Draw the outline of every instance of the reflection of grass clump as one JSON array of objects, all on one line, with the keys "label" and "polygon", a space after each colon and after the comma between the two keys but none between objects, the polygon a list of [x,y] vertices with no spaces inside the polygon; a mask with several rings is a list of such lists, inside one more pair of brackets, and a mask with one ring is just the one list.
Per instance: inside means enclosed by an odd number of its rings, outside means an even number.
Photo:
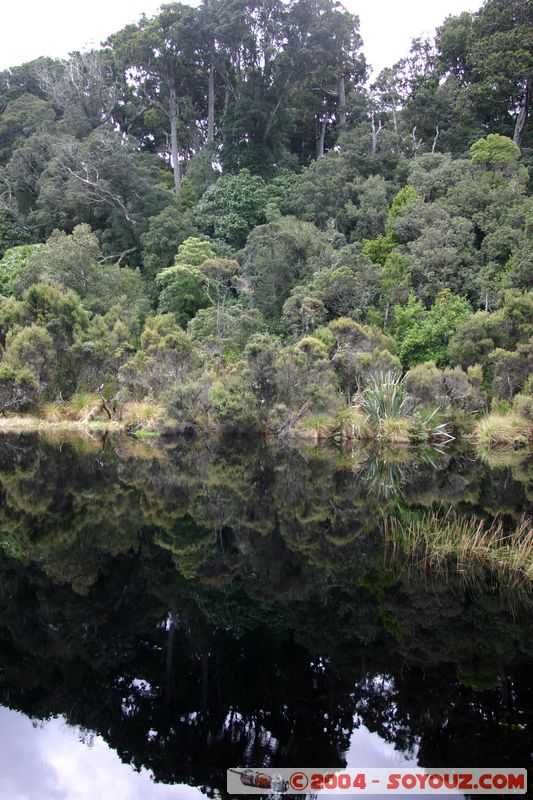
[{"label": "reflection of grass clump", "polygon": [[488,568],[503,582],[518,585],[531,584],[533,580],[533,524],[531,518],[523,515],[512,532],[505,533],[502,519],[495,520],[489,525],[477,517],[461,516],[451,510],[443,515],[433,511],[427,512],[408,521],[396,517],[384,519],[384,531],[386,542],[392,546],[396,555],[400,552],[419,565],[434,569],[448,569],[454,562],[458,571],[466,573],[477,567]]}]

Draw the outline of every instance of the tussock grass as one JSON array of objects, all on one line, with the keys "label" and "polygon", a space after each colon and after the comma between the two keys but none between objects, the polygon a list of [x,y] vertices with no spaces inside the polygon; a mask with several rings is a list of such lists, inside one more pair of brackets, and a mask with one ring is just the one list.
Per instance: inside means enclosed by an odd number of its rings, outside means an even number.
[{"label": "tussock grass", "polygon": [[336,429],[335,420],[324,414],[316,414],[304,418],[296,427],[295,432],[298,437],[308,439],[316,443],[328,441],[332,439]]},{"label": "tussock grass", "polygon": [[125,405],[122,410],[121,417],[122,421],[127,429],[134,432],[142,429],[147,432],[156,432],[159,428],[159,424],[165,414],[164,409],[156,403],[144,402],[130,402]]},{"label": "tussock grass", "polygon": [[88,422],[98,418],[107,419],[107,416],[103,410],[101,398],[95,394],[82,392],[74,395],[69,401],[63,402],[46,402],[41,405],[38,411],[38,417],[48,423],[52,423],[64,421]]},{"label": "tussock grass", "polygon": [[408,444],[412,441],[413,437],[409,422],[406,418],[385,417],[380,421],[379,430],[379,438],[386,442],[394,444]]},{"label": "tussock grass", "polygon": [[525,445],[529,441],[533,439],[533,424],[513,413],[506,414],[492,413],[478,420],[475,426],[473,435],[479,445],[487,447],[512,447]]},{"label": "tussock grass", "polygon": [[78,420],[66,420],[42,419],[37,417],[27,416],[8,416],[0,419],[0,432],[44,432],[48,431],[57,432],[63,431],[84,432],[92,430],[111,430],[115,431],[122,430],[124,426],[119,421],[101,420],[93,420],[86,422]]},{"label": "tussock grass", "polygon": [[513,531],[506,533],[501,519],[496,519],[490,524],[475,516],[469,517],[459,515],[452,509],[444,514],[433,511],[428,512],[407,522],[395,517],[384,519],[383,528],[386,544],[390,546],[395,557],[402,555],[412,562],[432,570],[449,570],[453,565],[459,573],[468,573],[480,568],[490,570],[502,584],[530,588],[533,582],[533,520],[525,515],[517,522]]},{"label": "tussock grass", "polygon": [[162,410],[161,406],[154,403],[140,401],[127,403],[124,407],[122,414],[124,420],[129,421],[132,419],[137,419],[145,422],[157,416]]},{"label": "tussock grass", "polygon": [[356,439],[359,440],[369,440],[375,438],[375,434],[370,425],[366,415],[361,411],[352,407],[341,412],[339,419],[339,424],[341,439],[345,441]]}]

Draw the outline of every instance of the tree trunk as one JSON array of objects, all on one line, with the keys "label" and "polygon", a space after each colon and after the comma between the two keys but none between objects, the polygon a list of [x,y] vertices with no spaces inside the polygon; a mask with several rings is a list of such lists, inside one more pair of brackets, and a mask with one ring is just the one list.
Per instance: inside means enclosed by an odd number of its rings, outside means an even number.
[{"label": "tree trunk", "polygon": [[533,76],[529,76],[526,81],[525,93],[524,100],[516,121],[513,138],[514,143],[518,145],[521,149],[523,135],[528,119],[529,109],[533,100]]},{"label": "tree trunk", "polygon": [[346,120],[346,98],[345,79],[344,75],[340,75],[338,79],[338,123],[339,127],[345,126]]},{"label": "tree trunk", "polygon": [[171,144],[171,160],[174,177],[174,182],[176,198],[179,199],[181,191],[181,176],[178,150],[177,127],[179,116],[179,107],[175,91],[171,89],[169,101],[170,138]]},{"label": "tree trunk", "polygon": [[324,154],[324,150],[326,127],[326,121],[320,119],[317,115],[316,122],[317,127],[316,148],[316,153],[317,159]]},{"label": "tree trunk", "polygon": [[207,142],[211,142],[214,138],[215,106],[215,76],[214,53],[213,48],[211,51],[209,72],[208,81],[208,119]]}]

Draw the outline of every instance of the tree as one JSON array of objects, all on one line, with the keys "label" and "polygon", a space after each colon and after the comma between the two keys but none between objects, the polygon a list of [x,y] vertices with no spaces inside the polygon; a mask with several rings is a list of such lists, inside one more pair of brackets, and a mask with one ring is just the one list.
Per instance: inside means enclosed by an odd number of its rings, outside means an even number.
[{"label": "tree", "polygon": [[198,234],[198,230],[192,220],[191,211],[180,212],[175,205],[169,205],[158,214],[148,219],[148,229],[141,235],[143,272],[148,279],[153,279],[158,272],[172,264],[180,246],[187,238],[194,237]]},{"label": "tree", "polygon": [[401,365],[399,359],[393,355],[394,343],[392,339],[373,326],[362,325],[347,317],[340,317],[329,324],[328,328],[333,335],[335,342],[335,347],[331,360],[337,375],[340,387],[345,394],[349,403],[354,393],[362,388],[372,375],[391,371],[395,372],[399,371]]},{"label": "tree", "polygon": [[177,264],[160,272],[156,277],[156,283],[160,290],[158,308],[159,314],[172,314],[180,326],[185,327],[189,320],[193,318],[197,311],[209,305],[209,300],[205,291],[205,278],[197,267],[181,264]]},{"label": "tree", "polygon": [[56,117],[53,107],[50,103],[30,93],[24,93],[7,103],[0,117],[0,164],[4,165],[8,163],[14,151],[23,143],[25,139],[38,132],[53,130]]},{"label": "tree", "polygon": [[440,367],[446,365],[448,343],[457,329],[471,314],[470,305],[464,297],[456,296],[448,289],[440,291],[433,305],[427,310],[411,296],[407,307],[396,306],[393,310],[391,328],[399,345],[399,354],[403,364],[406,369],[422,362],[433,361]]},{"label": "tree", "polygon": [[225,241],[237,249],[245,244],[249,232],[256,226],[265,221],[265,209],[270,198],[264,180],[259,176],[252,174],[245,168],[234,175],[225,175],[206,190],[194,211],[194,219],[199,228],[208,235]]},{"label": "tree", "polygon": [[3,365],[10,367],[19,374],[25,370],[29,370],[34,377],[36,384],[41,392],[45,389],[50,377],[53,373],[54,367],[54,358],[56,354],[53,339],[46,329],[36,324],[10,331],[6,339],[6,345],[2,361]]},{"label": "tree", "polygon": [[513,127],[513,142],[521,148],[532,102],[533,63],[532,46],[533,13],[527,0],[487,0],[476,16],[474,24],[474,37],[469,59],[471,82],[469,89],[473,104],[484,109],[492,107],[492,115],[500,115],[501,122],[505,124],[507,114]]},{"label": "tree", "polygon": [[327,266],[331,257],[331,249],[326,239],[314,226],[291,217],[283,217],[278,221],[257,227],[251,233],[242,254],[242,271],[244,278],[250,281],[254,305],[271,321],[279,319],[285,301],[288,297],[292,288],[300,281],[308,277],[320,266]]},{"label": "tree", "polygon": [[521,155],[520,148],[510,138],[496,134],[489,134],[486,138],[477,140],[470,148],[471,160],[473,164],[480,164],[486,167],[491,167],[495,173],[516,170],[518,161]]},{"label": "tree", "polygon": [[216,255],[211,244],[208,240],[195,237],[189,237],[179,246],[175,261],[176,264],[185,264],[189,266],[199,266],[209,259],[213,259]]},{"label": "tree", "polygon": [[189,113],[192,117],[198,85],[195,74],[197,59],[194,34],[196,15],[195,9],[178,3],[172,3],[163,7],[160,13],[151,20],[143,16],[137,25],[129,25],[122,31],[109,38],[107,45],[113,47],[124,71],[125,82],[129,82],[139,102],[147,108],[154,108],[168,120],[171,162],[174,178],[174,190],[177,199],[181,195],[181,174],[179,144],[179,123],[185,124]]},{"label": "tree", "polygon": [[30,255],[43,245],[38,244],[23,244],[7,249],[4,253],[0,263],[0,294],[7,296],[15,294],[18,287],[22,285],[23,277],[27,269],[28,260]]},{"label": "tree", "polygon": [[82,301],[87,310],[97,313],[104,313],[116,305],[122,305],[125,314],[138,315],[146,312],[148,308],[146,293],[139,271],[105,262],[98,239],[88,225],[78,225],[69,236],[61,231],[54,231],[45,244],[32,247],[25,260],[23,269],[11,281],[15,293],[20,297],[26,289],[36,283],[44,283],[72,290]]},{"label": "tree", "polygon": [[503,307],[491,313],[480,311],[463,321],[449,342],[448,355],[452,365],[459,364],[464,368],[478,363],[485,367],[489,363],[490,354],[498,348],[508,351],[514,351],[518,344],[527,342],[533,331],[533,293],[513,290],[505,292]]},{"label": "tree", "polygon": [[188,324],[187,331],[192,341],[211,357],[216,356],[222,356],[228,361],[239,359],[250,338],[264,329],[264,322],[258,310],[246,307],[236,302],[222,307],[213,306],[199,310]]}]

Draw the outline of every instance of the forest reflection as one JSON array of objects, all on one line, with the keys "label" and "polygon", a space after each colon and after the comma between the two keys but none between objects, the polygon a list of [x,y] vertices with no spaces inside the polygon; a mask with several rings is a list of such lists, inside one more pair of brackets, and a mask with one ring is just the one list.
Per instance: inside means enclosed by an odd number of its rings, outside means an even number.
[{"label": "forest reflection", "polygon": [[488,570],[435,570],[402,558],[400,547],[391,552],[382,534],[384,518],[414,518],[430,509],[491,520],[497,516],[510,526],[530,510],[530,467],[524,456],[513,456],[509,464],[486,464],[467,451],[382,451],[285,448],[258,441],[161,444],[119,438],[54,441],[31,436],[3,437],[0,452],[0,703],[39,720],[62,714],[69,722],[102,736],[127,764],[152,770],[157,781],[224,790],[226,769],[235,765],[343,765],[354,730],[361,725],[427,766],[528,766],[531,748],[533,643],[530,636],[531,600],[528,591],[515,591]]}]

